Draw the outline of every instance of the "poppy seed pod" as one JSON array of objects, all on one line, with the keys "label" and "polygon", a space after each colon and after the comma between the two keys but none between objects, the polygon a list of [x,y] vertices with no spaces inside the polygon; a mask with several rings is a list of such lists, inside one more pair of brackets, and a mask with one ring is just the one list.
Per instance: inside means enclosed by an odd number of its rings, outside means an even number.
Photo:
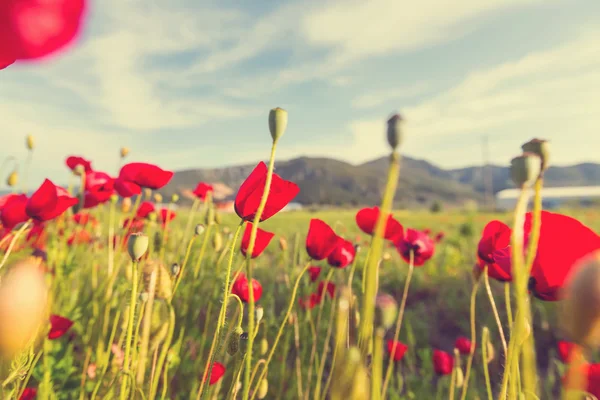
[{"label": "poppy seed pod", "polygon": [[215,224],[215,212],[214,207],[210,206],[209,206],[207,211],[205,215],[205,225],[207,226]]},{"label": "poppy seed pod", "polygon": [[32,151],[35,147],[35,141],[33,136],[31,135],[27,135],[26,140],[26,146],[28,150]]},{"label": "poppy seed pod", "polygon": [[161,194],[159,193],[155,193],[153,197],[154,197],[154,201],[157,203],[162,203],[163,198]]},{"label": "poppy seed pod", "polygon": [[203,234],[205,230],[205,229],[204,225],[200,224],[197,224],[195,227],[195,232],[194,230],[195,235],[199,236]]},{"label": "poppy seed pod", "polygon": [[401,144],[402,138],[402,132],[401,127],[403,120],[399,114],[396,114],[387,120],[387,139],[390,146],[395,151],[397,147]]},{"label": "poppy seed pod", "polygon": [[223,247],[223,237],[221,233],[217,231],[214,235],[212,239],[212,244],[215,251],[216,252],[220,252]]},{"label": "poppy seed pod", "polygon": [[533,153],[523,153],[523,154],[511,160],[510,174],[512,179],[516,186],[520,188],[528,187],[539,177],[541,164],[539,156]]},{"label": "poppy seed pod", "polygon": [[120,150],[120,154],[121,158],[125,158],[129,153],[129,148],[125,147],[122,147]]},{"label": "poppy seed pod", "polygon": [[264,378],[260,383],[258,388],[257,391],[257,398],[259,399],[263,399],[267,396],[269,387],[268,384],[268,382],[266,378]]},{"label": "poppy seed pod", "polygon": [[578,261],[571,271],[575,271],[569,278],[562,294],[564,299],[561,310],[565,328],[572,341],[582,346],[592,348],[597,348],[600,344],[600,251],[597,251]]},{"label": "poppy seed pod", "polygon": [[175,193],[171,196],[171,202],[174,203],[178,202],[179,198],[179,195]]},{"label": "poppy seed pod", "polygon": [[222,218],[220,213],[215,210],[214,219],[214,221],[215,223],[220,225],[222,222]]},{"label": "poppy seed pod", "polygon": [[123,199],[121,205],[121,209],[122,213],[126,213],[130,212],[132,206],[132,202],[131,198],[128,197]]},{"label": "poppy seed pod", "polygon": [[522,145],[523,152],[527,152],[536,154],[541,160],[541,169],[542,173],[547,169],[549,165],[550,155],[550,149],[549,142],[543,139],[534,138],[528,142]]},{"label": "poppy seed pod", "polygon": [[16,186],[18,182],[18,174],[16,170],[9,175],[6,182],[7,186],[12,187]]},{"label": "poppy seed pod", "polygon": [[376,324],[381,327],[387,330],[394,324],[398,311],[398,306],[396,301],[391,295],[387,294],[379,294],[376,298]]},{"label": "poppy seed pod", "polygon": [[177,263],[173,263],[171,266],[171,271],[172,275],[177,276],[181,270],[181,268],[179,264]]},{"label": "poppy seed pod", "polygon": [[138,262],[144,255],[148,249],[149,241],[148,236],[141,233],[134,233],[129,236],[127,246],[129,255],[134,262]]},{"label": "poppy seed pod", "polygon": [[228,354],[232,356],[236,354],[239,350],[240,346],[240,338],[243,333],[243,329],[239,326],[237,326],[231,334],[229,338],[227,349]]},{"label": "poppy seed pod", "polygon": [[271,109],[269,115],[269,128],[272,138],[274,142],[280,139],[283,135],[287,127],[288,119],[288,115],[287,111],[281,108],[277,107],[278,108]]}]

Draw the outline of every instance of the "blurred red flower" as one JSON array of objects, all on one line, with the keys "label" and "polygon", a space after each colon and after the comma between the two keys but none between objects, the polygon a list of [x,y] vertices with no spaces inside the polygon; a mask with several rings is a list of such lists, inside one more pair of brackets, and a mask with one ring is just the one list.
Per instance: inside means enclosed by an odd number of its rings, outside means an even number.
[{"label": "blurred red flower", "polygon": [[93,171],[91,164],[91,161],[88,160],[82,157],[76,156],[69,156],[66,160],[66,166],[73,171],[79,165],[81,165],[84,169],[86,173],[86,174]]},{"label": "blurred red flower", "polygon": [[95,217],[88,213],[84,212],[80,212],[74,215],[73,216],[73,220],[76,224],[85,226],[89,224],[93,226],[97,226],[98,222]]},{"label": "blurred red flower", "polygon": [[464,355],[469,355],[471,350],[472,343],[468,338],[464,337],[458,337],[455,342],[455,348],[459,350],[460,353]]},{"label": "blurred red flower", "polygon": [[51,328],[48,334],[48,339],[53,340],[60,338],[62,336],[72,327],[73,323],[70,319],[57,315],[51,315],[50,320]]},{"label": "blurred red flower", "polygon": [[[218,382],[224,375],[226,371],[226,369],[224,365],[218,362],[214,362],[212,368],[210,376],[209,385],[212,385]],[[206,375],[204,379],[205,381],[206,379]],[[208,370],[207,373],[208,375]]]},{"label": "blurred red flower", "polygon": [[[379,217],[380,211],[379,207],[373,207],[371,208],[364,208],[358,211],[355,218],[357,224],[362,231],[369,235],[373,235],[375,230],[375,226]],[[390,214],[388,218],[384,234],[384,238],[388,240],[396,240],[403,235],[403,226]]]},{"label": "blurred red flower", "polygon": [[89,232],[85,230],[81,230],[72,234],[67,241],[67,246],[71,246],[79,244],[84,244],[89,243],[93,240]]},{"label": "blurred red flower", "polygon": [[311,282],[315,282],[318,278],[321,272],[321,267],[315,266],[310,266],[308,269],[308,271]]},{"label": "blurred red flower", "polygon": [[478,264],[481,269],[487,266],[488,270],[488,276],[499,281],[504,282],[512,281],[512,277],[510,269],[505,269],[495,261],[495,257],[502,255],[498,252],[506,253],[506,249],[510,244],[511,230],[507,225],[500,221],[495,220],[488,223],[483,230],[481,238],[478,244],[477,255],[480,261]]},{"label": "blurred red flower", "polygon": [[26,206],[26,212],[29,217],[39,221],[46,221],[51,220],[61,215],[68,209],[78,203],[78,199],[70,196],[66,190],[57,186],[49,180],[47,178],[38,189],[32,195],[29,199]]},{"label": "blurred red flower", "polygon": [[436,243],[440,243],[445,237],[445,233],[443,232],[438,232],[435,237],[434,240]]},{"label": "blurred red flower", "polygon": [[433,240],[425,233],[414,229],[407,229],[403,237],[395,241],[395,245],[400,255],[406,262],[410,262],[410,253],[413,252],[414,258],[414,266],[421,266],[433,256],[435,247]]},{"label": "blurred red flower", "polygon": [[321,281],[318,286],[317,292],[321,297],[322,300],[326,291],[333,300],[333,298],[335,294],[335,284],[329,281]]},{"label": "blurred red flower", "polygon": [[72,42],[80,32],[81,24],[86,7],[86,0],[5,0],[0,3],[0,59],[9,61],[13,59],[38,59],[54,53]]},{"label": "blurred red flower", "polygon": [[146,163],[130,163],[123,166],[120,171],[118,179],[120,187],[122,185],[129,186],[129,189],[136,189],[131,185],[134,184],[142,188],[159,189],[167,185],[172,178],[174,173],[170,171],[164,170],[155,165]]},{"label": "blurred red flower", "polygon": [[311,259],[316,260],[322,260],[328,257],[336,247],[338,243],[338,237],[330,226],[320,219],[311,219],[308,233],[306,241],[306,250]]},{"label": "blurred red flower", "polygon": [[313,293],[303,298],[299,298],[299,306],[303,309],[308,310],[312,309],[317,305],[320,303],[321,296],[317,293]]},{"label": "blurred red flower", "polygon": [[[249,285],[248,280],[245,274],[241,273],[236,280],[233,285],[232,290],[232,294],[236,295],[244,302],[249,302]],[[252,279],[252,286],[253,290],[254,302],[258,302],[262,295],[262,286],[256,279]]]},{"label": "blurred red flower", "polygon": [[344,268],[353,262],[356,253],[355,248],[353,243],[344,239],[340,237],[336,246],[333,251],[329,254],[328,258],[328,262],[330,266],[338,268]]},{"label": "blurred red flower", "polygon": [[159,219],[161,224],[163,228],[165,228],[169,222],[173,220],[177,215],[175,211],[166,208],[162,208],[159,213]]},{"label": "blurred red flower", "polygon": [[19,398],[19,400],[32,400],[36,398],[37,394],[37,389],[35,388],[25,388],[23,392]]},{"label": "blurred red flower", "polygon": [[28,200],[27,196],[24,194],[19,195],[12,194],[3,198],[3,205],[0,203],[0,222],[5,229],[10,230],[20,223],[26,222],[29,218],[26,212],[26,208]]},{"label": "blurred red flower", "polygon": [[390,339],[390,340],[387,341],[387,348],[388,352],[395,362],[396,361],[401,361],[405,354],[408,349],[408,346],[401,342]]},{"label": "blurred red flower", "polygon": [[[268,232],[257,227],[257,233],[254,246],[251,257],[255,258],[262,254],[273,238],[275,233]],[[241,243],[241,251],[244,256],[246,256],[250,240],[251,232],[253,226],[251,222],[247,223]]]},{"label": "blurred red flower", "polygon": [[557,345],[559,357],[563,363],[568,363],[569,361],[569,356],[575,344],[567,341],[558,341]]},{"label": "blurred red flower", "polygon": [[13,63],[17,60],[13,57],[9,58],[0,58],[0,70],[2,70],[13,64]]},{"label": "blurred red flower", "polygon": [[433,353],[432,360],[435,373],[439,375],[448,375],[452,373],[453,366],[454,362],[452,355],[446,352],[436,349]]},{"label": "blurred red flower", "polygon": [[200,182],[196,187],[193,192],[194,195],[201,200],[205,200],[207,195],[209,192],[213,192],[213,186],[209,184],[202,182]]},{"label": "blurred red flower", "polygon": [[[238,216],[245,220],[253,220],[261,200],[266,183],[268,169],[264,162],[260,162],[241,185],[235,199],[235,210]],[[286,206],[289,202],[295,198],[299,191],[299,187],[294,183],[283,179],[276,174],[273,174],[269,193],[267,199],[266,205],[260,219],[261,223],[274,215]]]},{"label": "blurred red flower", "polygon": [[137,210],[136,215],[137,218],[147,218],[150,213],[155,212],[155,208],[154,204],[148,201],[143,201],[140,205]]}]

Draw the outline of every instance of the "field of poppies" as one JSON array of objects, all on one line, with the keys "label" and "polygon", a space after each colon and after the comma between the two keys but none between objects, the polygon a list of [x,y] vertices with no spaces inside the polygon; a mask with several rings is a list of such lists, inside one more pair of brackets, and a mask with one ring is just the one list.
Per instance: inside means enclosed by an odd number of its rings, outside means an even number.
[{"label": "field of poppies", "polygon": [[[286,130],[289,113],[279,107],[270,110],[266,127],[272,138],[269,163],[259,162],[235,193],[235,214],[220,215],[213,200],[213,188],[209,182],[198,182],[191,207],[184,206],[178,195],[163,199],[160,190],[172,180],[173,172],[151,163],[128,162],[129,149],[122,148],[118,175],[96,170],[85,154],[65,156],[65,167],[72,171],[73,183],[63,188],[49,177],[31,192],[25,190],[28,177],[4,169],[20,160],[6,154],[0,172],[13,192],[0,198],[0,399],[310,399],[320,400],[439,399],[576,399],[600,397],[600,363],[594,363],[600,340],[600,219],[596,210],[566,210],[551,212],[542,209],[543,176],[551,161],[549,143],[540,139],[515,144],[515,157],[510,162],[511,177],[520,194],[514,211],[506,214],[489,214],[470,209],[439,213],[393,209],[400,173],[403,117],[393,114],[380,138],[389,144],[389,169],[380,204],[366,204],[359,210],[283,211],[301,190],[275,173],[277,148]],[[0,70],[51,56],[77,38],[87,9],[86,0],[11,0],[0,2]],[[21,170],[29,171],[35,161],[36,140],[30,135],[24,140],[28,153]]]}]

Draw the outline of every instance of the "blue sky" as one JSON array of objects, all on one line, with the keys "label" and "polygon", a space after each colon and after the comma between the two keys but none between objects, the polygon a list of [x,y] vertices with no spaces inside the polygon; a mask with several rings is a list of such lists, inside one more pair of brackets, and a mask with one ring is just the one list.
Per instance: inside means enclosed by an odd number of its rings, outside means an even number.
[{"label": "blue sky", "polygon": [[46,177],[65,183],[69,177],[63,158],[74,153],[92,159],[95,168],[116,174],[120,146],[131,148],[130,161],[148,161],[173,170],[253,162],[268,157],[270,141],[267,125],[268,109],[279,106],[289,110],[289,127],[277,150],[279,160],[300,156],[325,156],[360,163],[386,154],[385,121],[392,112],[400,112],[406,120],[403,153],[451,168],[481,163],[481,141],[484,134],[489,137],[492,163],[505,164],[520,150],[521,143],[535,136],[551,140],[555,165],[600,160],[600,2],[593,0],[422,0],[415,2],[400,0],[300,0],[294,1],[94,0],[82,39],[67,51],[40,64],[16,64],[0,73],[1,156],[25,157],[24,136],[33,133],[38,143],[28,184],[36,185]]}]

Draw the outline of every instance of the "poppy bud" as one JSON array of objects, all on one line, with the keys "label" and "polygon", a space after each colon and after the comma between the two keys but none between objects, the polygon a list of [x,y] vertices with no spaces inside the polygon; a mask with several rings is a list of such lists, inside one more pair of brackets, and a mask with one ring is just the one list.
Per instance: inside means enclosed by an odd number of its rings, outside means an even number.
[{"label": "poppy bud", "polygon": [[121,208],[122,213],[128,213],[131,209],[132,205],[132,201],[130,197],[122,199]]},{"label": "poppy bud", "polygon": [[173,263],[171,266],[171,273],[175,276],[177,276],[179,273],[181,269],[180,265],[177,263]]},{"label": "poppy bud", "polygon": [[214,219],[215,223],[220,225],[222,222],[222,218],[220,213],[215,210],[214,217]]},{"label": "poppy bud", "polygon": [[179,195],[175,193],[171,197],[171,201],[172,203],[176,203],[179,199]]},{"label": "poppy bud", "polygon": [[138,262],[144,255],[148,249],[149,241],[148,237],[141,233],[134,233],[129,236],[127,245],[129,254],[133,262]]},{"label": "poppy bud", "polygon": [[288,247],[287,241],[283,236],[279,237],[279,245],[281,250],[283,251],[287,251]]},{"label": "poppy bud", "polygon": [[122,147],[120,150],[120,154],[121,158],[125,158],[129,153],[130,149],[126,147]]},{"label": "poppy bud", "polygon": [[24,349],[35,336],[41,323],[43,322],[47,299],[47,287],[44,280],[44,274],[37,265],[26,261],[20,261],[9,269],[7,274],[3,277],[0,287],[0,334],[0,351],[2,356],[8,359]]},{"label": "poppy bud", "polygon": [[240,342],[239,340],[241,352],[245,354],[246,352],[247,347],[247,343],[249,336],[248,332],[244,332],[239,335]]},{"label": "poppy bud", "polygon": [[145,199],[150,199],[152,195],[152,189],[148,188],[146,188],[145,187],[144,192]]},{"label": "poppy bud", "polygon": [[542,173],[547,169],[549,165],[550,153],[549,142],[545,140],[535,138],[522,145],[523,152],[527,152],[535,154],[541,159],[541,169]]},{"label": "poppy bud", "polygon": [[263,399],[267,396],[268,392],[268,388],[269,388],[267,379],[265,377],[260,383],[258,388],[257,391],[257,398],[259,399]]},{"label": "poppy bud", "polygon": [[[147,219],[152,222],[156,222],[158,216],[155,211],[151,212],[147,215]],[[162,237],[161,238],[162,240]]]},{"label": "poppy bud", "polygon": [[110,196],[110,200],[111,204],[115,204],[117,203],[119,198],[117,194],[113,194]]},{"label": "poppy bud", "polygon": [[516,186],[519,188],[529,187],[538,177],[540,173],[540,158],[536,155],[532,153],[523,153],[523,154],[512,159],[510,171],[511,177]]},{"label": "poppy bud", "polygon": [[484,327],[482,337],[486,347],[486,358],[485,362],[488,364],[492,362],[495,358],[495,349],[489,339],[489,329],[486,327]]},{"label": "poppy bud", "polygon": [[149,298],[149,296],[148,292],[143,292],[139,294],[139,298],[141,302],[147,302]]},{"label": "poppy bud", "polygon": [[402,117],[398,114],[394,114],[387,122],[387,139],[390,146],[392,150],[396,150],[396,149],[400,144],[402,140],[402,134],[401,125],[403,121]]},{"label": "poppy bud", "polygon": [[384,261],[388,261],[392,258],[390,253],[388,252],[384,252],[382,256],[382,260]]},{"label": "poppy bud", "polygon": [[79,164],[77,164],[73,170],[74,175],[79,176],[81,176],[85,174],[85,168],[83,165]]},{"label": "poppy bud", "polygon": [[16,186],[18,182],[18,174],[16,170],[9,175],[6,182],[7,186],[12,187]]},{"label": "poppy bud", "polygon": [[226,226],[226,227],[223,228],[222,232],[229,237],[231,236],[231,232],[230,228]]},{"label": "poppy bud", "polygon": [[240,338],[243,333],[243,329],[239,326],[237,326],[231,334],[229,338],[227,350],[228,354],[232,356],[236,354],[239,350],[240,344]]},{"label": "poppy bud", "polygon": [[205,230],[204,225],[200,224],[197,224],[194,231],[195,235],[199,236],[203,234]]},{"label": "poppy bud", "polygon": [[460,357],[458,349],[455,349],[454,352],[455,360],[454,364],[455,372],[455,384],[457,388],[461,388],[463,386],[464,382],[464,377],[462,369],[460,366],[459,361],[460,363]]},{"label": "poppy bud", "polygon": [[352,347],[343,354],[339,364],[336,364],[333,372],[334,376],[332,380],[331,394],[332,398],[343,398],[349,400],[360,400],[369,398],[370,383],[367,371],[363,363],[359,348]]},{"label": "poppy bud", "polygon": [[162,203],[163,198],[161,194],[159,193],[155,193],[153,197],[154,197],[154,201],[157,203]]},{"label": "poppy bud", "polygon": [[213,249],[214,247],[215,252],[220,252],[223,246],[223,237],[221,233],[217,231],[214,235],[212,239]]},{"label": "poppy bud", "polygon": [[561,309],[565,328],[572,341],[584,347],[595,348],[600,345],[600,309],[597,304],[600,304],[600,251],[596,251],[576,263],[571,270],[575,271],[568,279],[567,283],[561,296],[564,300]]},{"label": "poppy bud", "polygon": [[394,323],[396,319],[398,311],[397,301],[389,294],[379,294],[376,298],[376,324],[381,327],[385,329],[389,329]]},{"label": "poppy bud", "polygon": [[288,120],[288,115],[287,111],[278,107],[270,110],[268,122],[269,122],[269,128],[273,141],[275,142],[281,138],[285,132],[287,126]]},{"label": "poppy bud", "polygon": [[262,319],[264,315],[264,310],[262,306],[257,306],[255,310],[256,322],[257,326],[259,324]]},{"label": "poppy bud", "polygon": [[260,352],[261,356],[263,356],[268,352],[269,348],[269,344],[267,339],[265,338],[264,337],[261,341],[260,346]]},{"label": "poppy bud", "polygon": [[35,147],[35,141],[33,136],[31,135],[27,135],[26,140],[26,146],[28,150],[32,151]]},{"label": "poppy bud", "polygon": [[207,211],[205,215],[205,225],[207,226],[211,225],[215,223],[215,212],[214,207],[210,206],[209,206]]},{"label": "poppy bud", "polygon": [[296,315],[297,314],[294,313],[290,314],[290,315],[288,319],[288,324],[293,325],[295,323],[296,319]]}]

